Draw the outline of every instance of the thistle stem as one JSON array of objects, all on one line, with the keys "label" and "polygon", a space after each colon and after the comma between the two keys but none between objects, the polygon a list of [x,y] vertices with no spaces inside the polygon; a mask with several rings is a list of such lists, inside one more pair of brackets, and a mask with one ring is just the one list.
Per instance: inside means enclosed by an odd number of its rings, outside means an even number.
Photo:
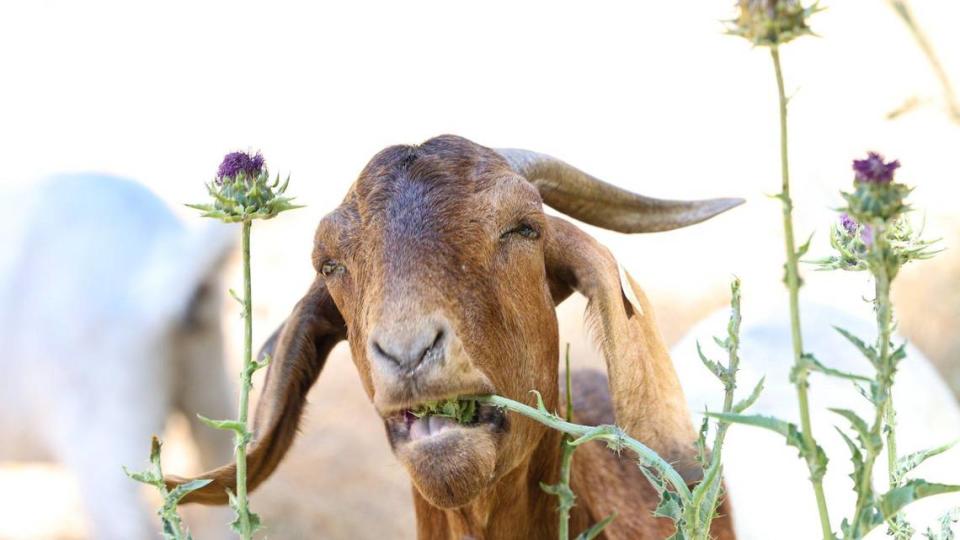
[{"label": "thistle stem", "polygon": [[[873,255],[873,272],[875,279],[875,308],[878,331],[877,345],[878,357],[877,382],[880,388],[881,403],[876,404],[876,420],[874,426],[875,433],[879,438],[881,430],[885,430],[889,489],[898,488],[896,474],[897,452],[895,422],[895,414],[892,397],[896,360],[890,350],[892,327],[892,305],[890,297],[891,281],[887,263],[889,247],[885,234],[885,225],[876,224],[874,228]],[[888,520],[888,525],[893,536],[900,538],[909,538],[913,532],[899,513]],[[868,471],[865,475],[872,478],[872,473]]]},{"label": "thistle stem", "polygon": [[787,102],[778,47],[774,45],[770,49],[775,71],[779,100],[780,142],[782,190],[779,196],[783,207],[783,222],[786,252],[786,277],[789,294],[789,307],[794,360],[794,365],[802,432],[805,454],[818,509],[824,539],[832,539],[833,535],[822,483],[822,474],[816,462],[816,442],[812,433],[807,391],[809,371],[802,357],[803,349],[799,309],[799,288],[798,255],[796,250],[792,217],[792,201],[790,196],[787,126]]},{"label": "thistle stem", "polygon": [[[732,286],[731,315],[728,336],[728,362],[723,380],[725,392],[722,412],[728,414],[733,412],[734,401],[736,386],[736,375],[739,368],[739,337],[741,317],[740,304],[741,306],[739,279]],[[722,448],[730,422],[719,420],[712,448],[711,462],[707,469],[702,483],[708,486],[721,482],[717,477],[722,475]],[[699,522],[694,524],[695,533],[699,535],[693,540],[708,540],[710,536],[712,516],[715,511],[721,491],[720,486],[708,493],[709,501],[702,506],[713,512],[707,516],[695,515],[699,519],[704,518],[703,523]]]},{"label": "thistle stem", "polygon": [[[570,497],[559,496],[559,521],[558,534],[559,540],[569,540],[569,525],[570,511],[574,503],[574,495],[570,486],[570,476],[573,454],[576,449],[574,445],[569,444],[568,435],[564,435],[562,439],[562,455],[560,477],[560,490],[565,490]],[[572,390],[572,382],[570,370],[570,344],[567,342],[565,356],[565,418],[566,422],[572,422],[573,413]]]},{"label": "thistle stem", "polygon": [[568,492],[568,497],[560,496],[559,511],[559,521],[558,536],[559,540],[569,540],[569,527],[570,511],[574,504],[574,498],[572,490],[570,488],[570,476],[572,465],[573,452],[577,449],[567,440],[567,436],[564,436],[562,444],[562,456],[560,478],[560,489]]},{"label": "thistle stem", "polygon": [[621,430],[613,426],[585,426],[568,422],[553,414],[498,395],[488,395],[486,396],[473,396],[479,403],[491,405],[520,414],[551,428],[571,436],[574,440],[567,444],[577,446],[588,440],[601,440],[619,447],[625,447],[637,455],[644,466],[654,469],[676,492],[685,503],[691,499],[691,492],[683,478],[674,468],[654,451],[642,443],[628,436]]},{"label": "thistle stem", "polygon": [[[886,442],[888,461],[888,471],[889,487],[894,489],[896,483],[894,475],[897,456],[895,432],[895,424],[892,393],[893,379],[895,368],[889,349],[891,328],[890,284],[886,270],[881,268],[877,273],[876,288],[876,313],[878,328],[878,344],[879,356],[883,369],[880,382],[883,386],[885,399],[884,406],[881,411],[886,431]],[[876,243],[879,244],[883,241],[878,239]]]},{"label": "thistle stem", "polygon": [[[886,244],[883,225],[875,224],[873,234],[873,241],[870,267],[875,279],[875,309],[878,332],[877,347],[876,381],[878,401],[874,403],[875,412],[870,434],[872,439],[880,441],[883,432],[886,428],[886,443],[889,489],[897,487],[895,472],[897,459],[892,399],[893,376],[895,368],[890,348],[892,309],[890,299],[890,280],[886,265]],[[873,489],[874,466],[883,446],[871,444],[867,449],[864,461],[864,469],[857,491],[858,495],[854,518],[858,528],[863,528],[861,516],[874,502]],[[894,536],[900,538],[904,523],[899,523],[899,514],[887,520]],[[866,534],[868,530],[857,530],[860,535]]]},{"label": "thistle stem", "polygon": [[236,495],[238,519],[241,538],[248,540],[252,538],[252,526],[248,509],[247,486],[247,461],[246,448],[250,438],[247,425],[249,396],[252,385],[252,375],[255,370],[255,366],[252,360],[252,291],[250,261],[250,235],[252,222],[248,219],[243,221],[242,230],[242,247],[244,294],[243,316],[244,322],[244,357],[241,375],[241,383],[238,418],[243,427],[243,433],[236,433],[236,456],[237,462]]}]

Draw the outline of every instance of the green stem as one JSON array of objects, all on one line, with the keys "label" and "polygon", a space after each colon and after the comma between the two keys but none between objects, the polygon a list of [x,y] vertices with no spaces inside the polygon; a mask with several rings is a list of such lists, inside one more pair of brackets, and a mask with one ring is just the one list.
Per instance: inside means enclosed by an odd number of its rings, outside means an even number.
[{"label": "green stem", "polygon": [[[882,268],[877,272],[876,291],[876,299],[877,305],[876,312],[878,328],[878,344],[879,356],[883,370],[880,381],[885,399],[884,406],[880,412],[886,429],[886,441],[889,471],[888,476],[890,489],[896,487],[894,473],[897,456],[892,396],[893,377],[895,368],[892,364],[889,348],[891,329],[890,285],[886,270]],[[878,239],[877,244],[882,243]]]},{"label": "green stem", "polygon": [[[740,311],[739,280],[733,288],[731,304],[732,311],[728,336],[728,364],[726,370],[726,375],[723,380],[725,392],[722,413],[732,413],[736,387],[736,375],[739,368],[739,333],[741,317]],[[719,420],[712,448],[711,462],[702,481],[707,487],[721,481],[717,478],[722,475],[722,467],[721,456],[726,433],[731,423]],[[710,536],[710,526],[718,501],[721,491],[718,487],[709,492],[709,503],[702,506],[709,509],[712,513],[707,516],[701,516],[697,513],[698,522],[693,525],[697,535],[696,540],[708,540]]]},{"label": "green stem", "polygon": [[[559,521],[558,534],[559,540],[569,540],[569,525],[570,511],[574,504],[574,495],[570,485],[570,473],[572,466],[572,459],[576,446],[569,444],[568,436],[564,435],[562,442],[562,455],[559,490],[566,493],[559,495]],[[573,413],[572,392],[572,382],[570,370],[570,344],[567,342],[565,354],[565,399],[566,403],[565,418],[566,422],[572,422]]]},{"label": "green stem", "polygon": [[941,85],[945,101],[953,120],[960,123],[960,103],[958,103],[950,81],[946,73],[926,35],[917,23],[907,0],[887,0],[890,5],[902,19],[912,34],[918,45],[926,57]]},{"label": "green stem", "polygon": [[642,443],[628,436],[620,429],[614,426],[585,426],[567,422],[554,414],[496,395],[470,397],[481,403],[496,406],[523,415],[548,427],[572,436],[575,439],[567,444],[578,446],[589,440],[601,440],[618,447],[624,447],[635,453],[640,459],[642,465],[656,470],[661,476],[676,492],[685,504],[691,499],[691,493],[685,481],[674,468],[654,451]]},{"label": "green stem", "polygon": [[[891,281],[887,263],[889,247],[886,238],[885,225],[877,224],[874,228],[873,256],[874,262],[876,316],[878,331],[877,346],[879,362],[877,377],[883,402],[877,405],[877,436],[880,436],[880,424],[886,432],[886,444],[889,490],[898,487],[895,473],[897,460],[897,454],[895,416],[892,393],[896,368],[895,361],[890,350],[892,327]],[[900,513],[888,520],[893,535],[899,538],[909,538],[909,527],[903,519]]]},{"label": "green stem", "polygon": [[559,514],[559,540],[569,540],[569,527],[570,511],[574,504],[574,496],[570,487],[570,476],[572,465],[573,454],[577,447],[573,445],[564,437],[562,444],[562,457],[560,479],[560,490],[567,490],[567,496],[560,495]]},{"label": "green stem", "polygon": [[244,220],[242,230],[242,247],[244,294],[243,316],[244,322],[244,350],[243,365],[241,373],[241,385],[238,416],[239,421],[244,427],[244,434],[236,434],[236,457],[237,461],[236,494],[238,518],[241,538],[248,540],[252,537],[252,526],[248,509],[247,486],[247,461],[246,448],[249,441],[249,433],[247,427],[249,396],[252,384],[252,375],[255,370],[255,366],[252,360],[252,291],[250,261],[250,236],[252,221]]},{"label": "green stem", "polygon": [[[877,345],[876,381],[878,401],[874,403],[874,420],[871,426],[870,435],[872,441],[880,441],[885,428],[888,472],[888,480],[890,489],[897,487],[895,472],[897,458],[895,428],[892,397],[893,378],[895,370],[894,359],[889,347],[892,330],[892,307],[890,299],[890,280],[886,262],[888,247],[885,238],[884,224],[873,224],[870,268],[875,280],[875,309],[878,332]],[[876,461],[883,448],[882,443],[878,442],[868,445],[864,461],[864,470],[857,491],[857,502],[854,517],[858,534],[865,535],[872,527],[868,520],[861,519],[864,512],[869,510],[874,504],[873,485],[873,472]],[[899,538],[906,537],[901,534],[909,528],[898,514],[887,520],[893,535]]]},{"label": "green stem", "polygon": [[783,208],[783,222],[787,260],[786,265],[786,276],[789,293],[789,305],[796,383],[805,454],[817,504],[824,539],[832,539],[833,535],[822,484],[822,474],[816,461],[816,442],[813,436],[808,403],[807,386],[808,370],[802,357],[803,349],[799,309],[799,286],[798,257],[795,244],[792,217],[792,201],[790,196],[787,126],[787,104],[778,47],[774,45],[770,49],[775,70],[779,101],[781,170],[782,182],[782,190],[780,196]]}]

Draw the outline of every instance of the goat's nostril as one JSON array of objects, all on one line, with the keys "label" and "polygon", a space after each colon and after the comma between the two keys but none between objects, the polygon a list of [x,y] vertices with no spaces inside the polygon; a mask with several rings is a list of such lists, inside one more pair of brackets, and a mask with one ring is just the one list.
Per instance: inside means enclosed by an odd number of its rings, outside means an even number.
[{"label": "goat's nostril", "polygon": [[425,332],[414,334],[382,335],[377,339],[371,339],[371,345],[372,353],[381,359],[389,362],[404,370],[412,370],[423,364],[442,360],[445,334],[444,329],[436,329],[432,337],[428,337],[431,332]]}]

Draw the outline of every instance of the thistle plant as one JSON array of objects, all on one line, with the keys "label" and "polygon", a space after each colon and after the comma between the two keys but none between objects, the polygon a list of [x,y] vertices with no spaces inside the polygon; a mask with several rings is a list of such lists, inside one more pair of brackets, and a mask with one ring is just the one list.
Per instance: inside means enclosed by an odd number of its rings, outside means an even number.
[{"label": "thistle plant", "polygon": [[[705,471],[703,479],[693,493],[695,503],[689,506],[692,510],[687,519],[693,522],[692,529],[707,531],[719,504],[722,487],[722,448],[730,422],[727,418],[730,415],[739,415],[755,403],[763,390],[764,378],[760,379],[748,397],[736,403],[734,401],[740,358],[739,354],[741,314],[741,284],[738,278],[731,283],[731,312],[727,328],[727,335],[724,339],[714,338],[716,344],[727,352],[727,362],[726,366],[710,359],[705,355],[698,342],[697,347],[698,354],[703,364],[724,386],[724,399],[722,409],[719,414],[706,414],[702,422],[697,443],[699,462]],[[709,428],[709,420],[711,416],[717,420],[712,447],[708,449],[706,438]]]},{"label": "thistle plant", "polygon": [[[269,364],[269,356],[258,362],[252,359],[252,293],[250,263],[250,234],[253,219],[271,219],[281,212],[300,207],[291,203],[292,198],[284,197],[289,177],[281,185],[278,175],[272,183],[262,155],[242,152],[233,152],[225,156],[214,180],[206,185],[213,203],[186,205],[203,212],[203,217],[212,217],[228,223],[242,222],[242,248],[244,292],[242,299],[231,289],[230,294],[243,305],[244,335],[244,360],[240,375],[241,381],[238,420],[213,420],[198,414],[199,418],[211,427],[235,432],[236,478],[236,493],[228,492],[230,503],[237,516],[231,527],[245,540],[249,540],[260,525],[259,517],[250,511],[247,498],[246,451],[252,435],[248,427],[249,398],[253,373]],[[195,480],[168,492],[164,484],[160,464],[160,443],[155,437],[151,453],[152,470],[141,473],[127,473],[132,479],[158,487],[165,501],[160,512],[165,539],[188,540],[190,535],[183,533],[175,506],[186,494],[207,484],[210,480]]]},{"label": "thistle plant", "polygon": [[[603,441],[609,449],[618,453],[625,449],[634,453],[641,471],[661,497],[653,515],[671,519],[675,526],[675,533],[667,540],[710,540],[710,525],[715,516],[722,492],[722,447],[729,422],[726,417],[741,413],[757,401],[763,386],[763,379],[759,382],[749,396],[734,404],[734,398],[739,361],[740,285],[738,280],[732,284],[731,314],[726,338],[714,340],[729,353],[725,367],[701,354],[702,363],[723,383],[726,392],[722,413],[708,415],[717,419],[712,451],[708,452],[706,440],[710,419],[704,419],[697,444],[700,464],[705,468],[701,482],[691,490],[679,472],[654,451],[639,441],[630,437],[620,428],[614,425],[587,426],[572,423],[572,405],[569,375],[569,346],[567,350],[566,411],[565,418],[547,409],[539,393],[534,391],[538,405],[534,408],[498,395],[470,397],[478,403],[492,405],[524,416],[565,434],[563,439],[560,482],[553,485],[541,484],[542,489],[559,498],[559,540],[569,540],[569,511],[574,506],[575,496],[570,486],[570,470],[574,451],[589,441]],[[577,540],[589,540],[599,535],[616,516],[612,514],[577,536]]]},{"label": "thistle plant", "polygon": [[161,520],[161,529],[164,540],[192,540],[190,533],[183,527],[181,519],[177,511],[177,506],[180,500],[189,493],[208,484],[212,480],[204,479],[197,479],[178,486],[172,490],[168,490],[164,481],[161,463],[161,443],[157,437],[153,437],[151,442],[150,461],[150,468],[141,472],[130,472],[124,466],[124,472],[131,478],[139,482],[153,486],[157,489],[163,502],[161,507],[157,512]]},{"label": "thistle plant", "polygon": [[[854,468],[853,478],[857,499],[852,517],[844,520],[841,528],[844,538],[859,538],[886,521],[889,534],[899,539],[910,539],[915,531],[898,510],[910,502],[934,494],[960,490],[960,486],[936,484],[917,479],[907,479],[906,475],[924,461],[949,449],[950,445],[898,457],[893,392],[894,379],[899,364],[906,356],[905,344],[896,345],[892,342],[893,308],[890,297],[891,286],[901,267],[911,261],[929,258],[934,254],[932,243],[919,238],[910,227],[905,215],[909,210],[906,198],[912,189],[894,180],[899,161],[886,162],[878,153],[869,153],[867,158],[852,162],[855,175],[852,192],[841,192],[847,205],[832,232],[831,242],[837,254],[819,262],[822,268],[870,272],[875,285],[874,308],[877,330],[876,342],[872,346],[843,328],[836,329],[863,354],[874,368],[874,377],[856,381],[858,390],[873,406],[875,417],[869,422],[850,410],[833,410],[851,424],[856,436],[856,442],[843,431],[838,430],[851,451]],[[881,494],[874,493],[873,466],[885,447],[888,475],[888,492]]]},{"label": "thistle plant", "polygon": [[281,212],[300,207],[291,203],[292,199],[284,196],[289,180],[289,175],[282,185],[278,175],[272,183],[261,153],[253,155],[245,152],[233,152],[225,156],[213,181],[207,184],[207,190],[214,202],[206,204],[190,204],[186,206],[202,211],[204,217],[211,217],[226,222],[242,222],[242,251],[244,288],[242,300],[232,289],[230,294],[242,304],[244,325],[244,351],[243,364],[240,375],[241,382],[237,420],[214,420],[198,415],[206,423],[214,428],[234,431],[235,437],[236,473],[236,493],[229,493],[230,504],[237,516],[231,527],[245,540],[249,540],[260,525],[259,517],[250,511],[247,498],[246,451],[252,435],[248,427],[249,398],[253,373],[269,364],[269,356],[258,362],[252,359],[252,291],[250,265],[250,233],[254,219],[271,219]]},{"label": "thistle plant", "polygon": [[781,65],[780,46],[800,36],[812,33],[806,19],[819,10],[817,3],[804,7],[800,0],[739,0],[738,5],[739,17],[730,24],[729,33],[743,37],[755,45],[769,48],[774,69],[778,94],[780,129],[781,192],[775,196],[781,203],[786,256],[785,279],[788,291],[793,361],[791,380],[796,386],[800,420],[800,426],[777,419],[765,417],[738,417],[736,421],[771,429],[786,437],[788,444],[797,447],[808,468],[820,519],[823,538],[833,538],[828,509],[822,483],[828,460],[813,434],[808,401],[809,375],[820,364],[804,351],[799,308],[799,293],[801,282],[798,263],[809,247],[809,240],[798,248],[796,244],[792,214],[793,202],[791,198],[788,149],[787,102]]}]

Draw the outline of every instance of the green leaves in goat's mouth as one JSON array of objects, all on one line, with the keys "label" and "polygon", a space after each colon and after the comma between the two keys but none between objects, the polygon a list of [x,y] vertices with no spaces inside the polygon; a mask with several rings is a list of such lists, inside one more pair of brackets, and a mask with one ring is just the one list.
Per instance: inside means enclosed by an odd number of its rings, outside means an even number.
[{"label": "green leaves in goat's mouth", "polygon": [[455,420],[461,424],[470,424],[476,422],[477,418],[478,407],[476,399],[458,398],[449,398],[449,399],[434,401],[428,401],[410,409],[410,413],[419,418],[427,416],[436,416],[447,417]]}]

